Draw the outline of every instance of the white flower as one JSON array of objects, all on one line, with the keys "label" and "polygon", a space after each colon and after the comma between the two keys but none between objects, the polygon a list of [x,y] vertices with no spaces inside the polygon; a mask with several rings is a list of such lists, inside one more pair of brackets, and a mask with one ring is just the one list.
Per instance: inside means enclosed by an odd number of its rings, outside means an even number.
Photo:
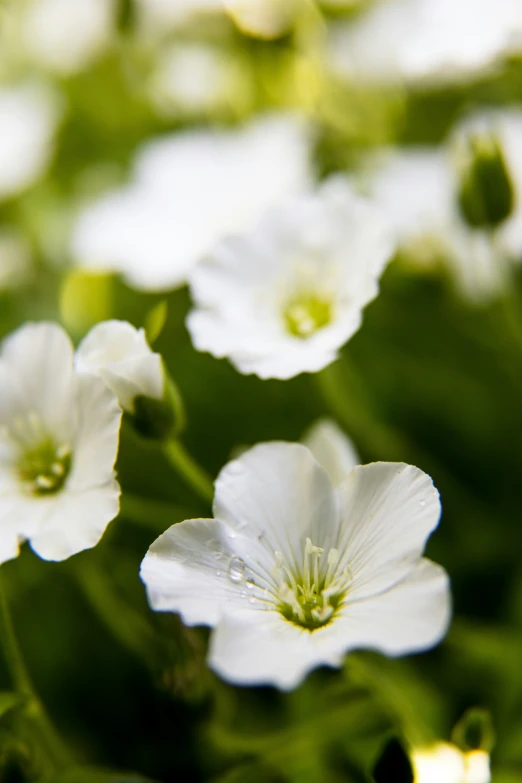
[{"label": "white flower", "polygon": [[26,9],[22,24],[22,37],[28,56],[40,65],[61,75],[68,75],[83,69],[107,44],[113,30],[115,11],[115,3],[111,0],[31,0]]},{"label": "white flower", "polygon": [[240,30],[245,33],[261,38],[270,39],[280,36],[291,27],[299,9],[299,0],[222,0],[224,8],[230,15]]},{"label": "white flower", "polygon": [[135,397],[144,396],[159,400],[163,399],[165,382],[161,355],[153,352],[147,342],[144,330],[135,328],[128,321],[108,320],[93,327],[79,345],[76,354],[76,365],[79,371],[99,375],[113,391],[123,409],[133,412]]},{"label": "white flower", "polygon": [[161,32],[167,27],[175,27],[199,14],[208,13],[219,14],[228,13],[242,32],[265,38],[272,38],[280,35],[288,29],[299,7],[297,0],[138,0],[138,11],[143,29],[156,33]]},{"label": "white flower", "polygon": [[229,233],[242,230],[258,219],[263,212],[287,195],[299,192],[308,185],[311,178],[309,158],[309,131],[302,121],[292,115],[273,115],[258,120],[240,130],[228,131],[206,130],[184,132],[148,143],[142,148],[137,157],[133,182],[128,186],[104,196],[81,212],[72,237],[72,254],[77,263],[87,267],[121,271],[132,285],[145,290],[160,290],[176,287],[185,282],[190,269],[215,243]]},{"label": "white flower", "polygon": [[223,103],[236,79],[236,75],[224,53],[215,48],[201,44],[193,43],[173,45],[160,56],[156,71],[153,75],[151,89],[155,103],[160,111],[179,109],[189,112],[207,111]]},{"label": "white flower", "polygon": [[311,452],[316,461],[326,470],[334,486],[337,486],[343,482],[354,467],[360,463],[358,455],[351,441],[336,423],[332,420],[324,418],[316,421],[306,432],[301,441]]},{"label": "white flower", "polygon": [[179,612],[186,624],[213,626],[209,656],[209,665],[225,679],[240,684],[272,683],[282,689],[294,688],[311,669],[321,665],[340,666],[347,651],[366,647],[393,656],[424,650],[439,642],[447,630],[450,614],[448,577],[442,568],[421,556],[427,538],[437,525],[440,511],[438,494],[426,473],[405,464],[381,463],[355,467],[337,489],[304,445],[275,442],[256,446],[223,468],[216,482],[213,519],[189,520],[173,526],[153,543],[140,568],[153,610]]},{"label": "white flower", "polygon": [[438,743],[434,746],[415,750],[412,754],[412,760],[414,775],[414,783],[491,783],[489,756],[487,752],[477,750],[466,753],[459,750],[456,746],[446,743]]},{"label": "white flower", "polygon": [[120,492],[113,468],[117,453],[121,413],[115,397],[102,380],[91,375],[76,373],[74,369],[74,349],[67,335],[58,325],[47,323],[26,324],[4,340],[0,354],[0,374],[2,391],[0,405],[0,563],[17,556],[20,542],[27,539],[35,553],[47,560],[61,560],[97,544],[110,520],[118,514]]},{"label": "white flower", "polygon": [[183,22],[195,14],[205,12],[221,12],[223,7],[223,0],[137,0],[137,9],[142,26],[146,29],[156,32],[164,31],[166,27],[175,26]]},{"label": "white flower", "polygon": [[251,233],[223,241],[193,272],[190,283],[196,309],[189,314],[187,323],[195,347],[219,357],[227,356],[241,373],[256,373],[261,378],[289,378],[303,372],[316,372],[335,360],[339,349],[360,327],[363,307],[377,295],[379,278],[394,249],[394,243],[387,224],[377,208],[356,196],[341,177],[327,181],[316,193],[291,200],[267,215]]},{"label": "white flower", "polygon": [[57,103],[54,94],[35,85],[23,84],[21,85],[0,87],[0,200],[16,195],[34,182],[44,171],[50,159],[53,149],[53,140],[59,114]]},{"label": "white flower", "polygon": [[[389,152],[374,158],[366,183],[368,191],[385,212],[393,224],[403,247],[422,259],[430,256],[444,258],[454,273],[463,293],[471,299],[479,301],[490,299],[506,288],[508,263],[522,259],[522,111],[485,111],[468,118],[456,128],[447,144],[439,148],[413,148]],[[494,239],[484,231],[467,226],[458,208],[458,191],[459,187],[458,154],[462,139],[471,132],[489,132],[497,139],[503,152],[514,191],[513,213],[496,229]]]},{"label": "white flower", "polygon": [[411,81],[422,80],[437,83],[452,81],[483,72],[504,55],[520,47],[522,31],[522,8],[518,0],[414,0],[380,0],[363,13],[352,23],[342,23],[332,27],[329,44],[329,58],[334,69],[353,78],[385,83],[402,80]]}]

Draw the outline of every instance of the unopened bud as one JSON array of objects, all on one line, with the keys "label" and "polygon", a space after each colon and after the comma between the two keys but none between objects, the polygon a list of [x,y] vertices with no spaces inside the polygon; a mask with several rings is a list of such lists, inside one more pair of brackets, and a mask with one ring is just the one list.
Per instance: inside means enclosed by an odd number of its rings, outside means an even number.
[{"label": "unopened bud", "polygon": [[464,158],[461,164],[461,178],[458,201],[462,216],[471,227],[493,230],[511,215],[514,204],[514,193],[513,186],[501,146],[493,133],[470,134],[465,141],[466,148]]},{"label": "unopened bud", "polygon": [[143,395],[138,395],[134,398],[133,411],[124,412],[127,420],[138,434],[145,439],[163,442],[179,434],[185,426],[185,417],[183,403],[177,387],[169,376],[165,372],[165,385],[163,399],[158,399]]},{"label": "unopened bud", "polygon": [[490,754],[495,742],[495,735],[490,714],[486,709],[478,708],[470,708],[463,715],[453,729],[452,738],[453,742],[462,750],[466,752],[475,751],[484,751]]}]

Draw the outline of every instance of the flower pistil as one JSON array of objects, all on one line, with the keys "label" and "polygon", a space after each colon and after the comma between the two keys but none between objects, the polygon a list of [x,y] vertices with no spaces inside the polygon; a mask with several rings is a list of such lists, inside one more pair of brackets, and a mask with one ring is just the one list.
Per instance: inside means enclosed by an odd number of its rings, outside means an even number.
[{"label": "flower pistil", "polygon": [[284,561],[281,552],[276,552],[275,572],[280,577],[277,593],[279,600],[278,609],[285,619],[312,632],[331,621],[335,613],[344,601],[351,579],[351,573],[349,567],[338,570],[340,555],[338,549],[330,548],[326,560],[326,573],[322,567],[324,549],[313,544],[310,538],[307,538],[304,550],[302,572],[296,576]]}]

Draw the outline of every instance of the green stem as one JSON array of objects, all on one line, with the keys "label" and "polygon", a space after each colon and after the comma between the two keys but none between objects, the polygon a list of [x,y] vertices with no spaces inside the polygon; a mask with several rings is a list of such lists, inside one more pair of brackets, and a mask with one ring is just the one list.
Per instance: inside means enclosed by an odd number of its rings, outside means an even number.
[{"label": "green stem", "polygon": [[373,664],[359,655],[353,654],[347,657],[345,672],[349,680],[365,687],[369,693],[373,694],[375,700],[393,721],[397,723],[404,738],[409,746],[418,748],[435,743],[436,737],[407,697],[405,697],[401,682],[394,679],[393,674],[383,671],[381,667]]},{"label": "green stem", "polygon": [[120,508],[121,515],[130,520],[156,531],[163,531],[178,521],[191,518],[195,515],[192,509],[177,505],[168,501],[164,501],[150,498],[145,498],[130,494],[125,491],[121,497]]},{"label": "green stem", "polygon": [[189,486],[207,503],[211,505],[213,500],[214,493],[213,482],[211,478],[207,473],[194,459],[179,440],[169,440],[164,446],[164,453],[169,462]]},{"label": "green stem", "polygon": [[522,351],[522,323],[519,312],[518,303],[510,291],[506,294],[505,294],[501,303],[501,309],[503,317],[509,333],[518,349]]},{"label": "green stem", "polygon": [[11,676],[14,689],[26,701],[25,716],[31,723],[40,739],[42,747],[56,772],[62,770],[73,764],[68,750],[65,746],[46,712],[41,700],[35,690],[24,662],[14,629],[3,585],[0,578],[0,637],[2,641],[5,661]]}]

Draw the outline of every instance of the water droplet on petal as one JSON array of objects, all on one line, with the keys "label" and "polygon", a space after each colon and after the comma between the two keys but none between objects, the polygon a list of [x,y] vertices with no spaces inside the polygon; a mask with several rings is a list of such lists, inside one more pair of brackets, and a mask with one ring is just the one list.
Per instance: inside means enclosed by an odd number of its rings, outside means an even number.
[{"label": "water droplet on petal", "polygon": [[221,572],[220,570],[216,570],[216,576],[219,576],[217,577],[221,576]]},{"label": "water droplet on petal", "polygon": [[251,578],[250,578],[246,580],[246,585],[249,590],[251,590],[254,588],[255,584],[254,580]]},{"label": "water droplet on petal", "polygon": [[245,562],[240,558],[236,556],[231,558],[228,570],[228,574],[231,581],[235,583],[242,581],[244,577],[245,567]]},{"label": "water droplet on petal", "polygon": [[426,505],[426,501],[424,499],[420,501],[419,505],[422,507],[424,507]]},{"label": "water droplet on petal", "polygon": [[248,600],[250,604],[254,604],[256,601],[256,600],[255,596],[250,596]]}]

